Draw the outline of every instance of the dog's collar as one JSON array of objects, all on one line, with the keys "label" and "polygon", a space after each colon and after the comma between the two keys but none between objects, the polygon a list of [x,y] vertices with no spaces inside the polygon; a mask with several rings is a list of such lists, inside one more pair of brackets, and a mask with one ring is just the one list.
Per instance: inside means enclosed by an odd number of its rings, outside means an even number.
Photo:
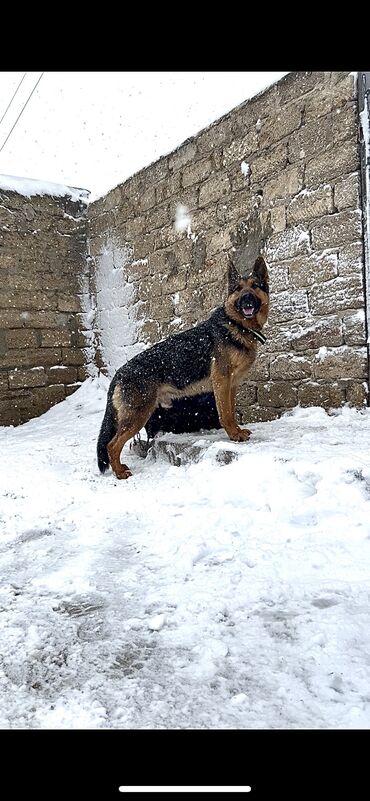
[{"label": "dog's collar", "polygon": [[261,332],[257,331],[247,328],[245,328],[241,326],[242,329],[252,335],[252,336],[263,344],[265,344],[265,343],[267,339],[265,335]]},{"label": "dog's collar", "polygon": [[240,332],[244,334],[247,333],[251,335],[251,336],[259,341],[264,345],[267,339],[265,335],[261,332],[242,326],[241,324],[236,321],[232,320],[232,325],[236,326]]}]

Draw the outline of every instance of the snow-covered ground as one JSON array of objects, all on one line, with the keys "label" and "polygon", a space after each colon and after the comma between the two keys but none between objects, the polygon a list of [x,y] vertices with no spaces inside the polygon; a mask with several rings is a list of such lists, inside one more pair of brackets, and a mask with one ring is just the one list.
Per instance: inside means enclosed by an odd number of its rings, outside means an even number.
[{"label": "snow-covered ground", "polygon": [[297,409],[275,422],[253,424],[251,442],[231,445],[241,456],[229,464],[220,464],[216,456],[228,440],[224,432],[193,437],[208,441],[200,462],[179,467],[126,452],[125,459],[135,474],[125,483],[97,472],[95,446],[105,404],[106,379],[88,379],[75,394],[39,418],[17,428],[1,428],[0,507],[1,632],[0,655],[0,727],[9,728],[369,728],[370,724],[370,410],[343,409],[329,416],[320,408]]}]

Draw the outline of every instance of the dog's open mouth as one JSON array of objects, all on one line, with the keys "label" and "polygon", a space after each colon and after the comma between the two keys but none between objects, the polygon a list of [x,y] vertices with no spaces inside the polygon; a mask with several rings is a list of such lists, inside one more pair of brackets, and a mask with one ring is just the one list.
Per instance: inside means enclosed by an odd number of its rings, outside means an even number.
[{"label": "dog's open mouth", "polygon": [[251,318],[254,316],[255,312],[255,308],[253,305],[249,305],[247,306],[243,306],[242,308],[242,312],[243,316],[247,318]]},{"label": "dog's open mouth", "polygon": [[244,318],[249,319],[253,318],[258,312],[261,306],[259,298],[255,297],[252,293],[248,292],[243,295],[239,301],[238,306],[238,311],[242,314]]}]

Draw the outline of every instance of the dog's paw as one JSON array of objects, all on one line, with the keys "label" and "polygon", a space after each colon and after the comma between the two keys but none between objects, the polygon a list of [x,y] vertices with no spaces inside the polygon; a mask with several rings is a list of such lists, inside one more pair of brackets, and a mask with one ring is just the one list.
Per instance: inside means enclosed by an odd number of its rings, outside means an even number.
[{"label": "dog's paw", "polygon": [[230,436],[230,439],[237,442],[241,442],[246,441],[250,438],[251,432],[250,430],[246,429],[237,428]]},{"label": "dog's paw", "polygon": [[123,469],[120,472],[116,474],[116,478],[120,480],[124,480],[132,476],[132,475],[131,471],[127,468]]}]

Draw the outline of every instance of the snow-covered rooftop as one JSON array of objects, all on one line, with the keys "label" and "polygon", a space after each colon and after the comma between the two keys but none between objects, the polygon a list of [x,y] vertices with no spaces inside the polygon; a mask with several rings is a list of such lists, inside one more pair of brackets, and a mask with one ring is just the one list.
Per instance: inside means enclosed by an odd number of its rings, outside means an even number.
[{"label": "snow-covered rooftop", "polygon": [[72,200],[81,201],[88,204],[89,190],[68,186],[61,184],[48,182],[41,180],[5,175],[0,175],[0,190],[12,191],[29,198],[38,195],[47,195],[55,197],[68,197]]}]

